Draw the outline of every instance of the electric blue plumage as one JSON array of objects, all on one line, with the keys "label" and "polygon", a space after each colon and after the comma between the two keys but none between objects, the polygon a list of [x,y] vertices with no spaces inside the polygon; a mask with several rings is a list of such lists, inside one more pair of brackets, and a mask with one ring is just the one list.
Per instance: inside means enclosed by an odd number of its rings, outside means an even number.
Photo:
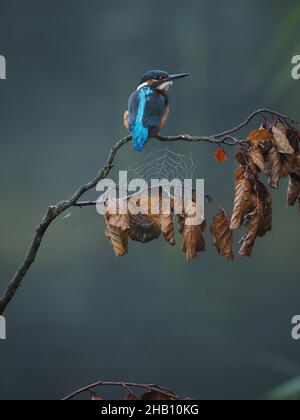
[{"label": "electric blue plumage", "polygon": [[132,136],[133,146],[135,151],[141,152],[149,138],[158,134],[167,121],[169,113],[169,99],[166,92],[175,80],[188,76],[187,72],[170,75],[166,72],[158,70],[153,70],[144,74],[138,88],[129,98],[128,110],[124,115],[124,122],[125,126],[130,132]]},{"label": "electric blue plumage", "polygon": [[133,140],[133,146],[136,151],[142,151],[149,137],[149,128],[143,124],[144,115],[147,102],[153,90],[149,87],[143,87],[136,92],[130,97],[129,102],[129,124]]},{"label": "electric blue plumage", "polygon": [[159,125],[166,109],[167,103],[165,96],[164,96],[156,90],[148,86],[143,86],[131,95],[129,102],[129,127],[132,135],[134,150],[137,151],[142,151],[150,136],[156,134]]}]

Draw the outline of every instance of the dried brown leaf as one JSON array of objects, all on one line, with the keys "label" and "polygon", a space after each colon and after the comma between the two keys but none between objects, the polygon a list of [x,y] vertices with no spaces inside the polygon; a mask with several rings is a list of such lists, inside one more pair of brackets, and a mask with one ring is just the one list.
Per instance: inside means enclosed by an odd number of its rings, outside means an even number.
[{"label": "dried brown leaf", "polygon": [[290,143],[296,153],[300,152],[299,151],[299,147],[300,133],[294,130],[290,129],[288,129],[287,132],[287,136]]},{"label": "dried brown leaf", "polygon": [[173,222],[173,212],[174,204],[172,199],[171,202],[170,214],[163,214],[162,201],[163,195],[161,192],[158,197],[159,201],[159,208],[160,214],[152,214],[152,205],[151,198],[147,196],[141,196],[137,199],[137,203],[143,211],[146,214],[131,215],[129,219],[130,228],[129,235],[132,240],[144,243],[157,239],[161,234],[163,232],[165,240],[169,242],[172,245],[176,245]]},{"label": "dried brown leaf", "polygon": [[295,154],[282,154],[280,155],[281,161],[281,178],[285,178],[287,177],[293,172],[295,164]]},{"label": "dried brown leaf", "polygon": [[282,162],[279,154],[275,146],[273,146],[269,151],[266,156],[266,159],[268,163],[269,167],[270,174],[269,181],[269,185],[273,188],[278,189],[282,172]]},{"label": "dried brown leaf", "polygon": [[260,147],[256,146],[252,146],[249,151],[250,158],[251,158],[253,162],[259,169],[261,171],[266,175],[269,176],[269,170],[265,164],[265,159]]},{"label": "dried brown leaf", "polygon": [[128,251],[128,235],[127,231],[123,231],[122,229],[109,225],[109,223],[107,220],[107,224],[106,235],[109,239],[114,249],[116,256],[119,257],[124,256]]},{"label": "dried brown leaf", "polygon": [[290,206],[294,206],[296,202],[299,197],[300,193],[300,177],[297,175],[293,173],[292,173],[289,178],[289,182],[287,196],[287,205]]},{"label": "dried brown leaf", "polygon": [[178,215],[179,232],[181,234],[183,234],[183,232],[185,224],[185,220],[184,215]]},{"label": "dried brown leaf", "polygon": [[295,156],[294,164],[294,168],[293,172],[297,175],[300,176],[300,153],[297,153]]},{"label": "dried brown leaf", "polygon": [[[254,179],[258,177],[259,169],[251,155],[248,151],[241,151],[236,154],[235,158],[237,162],[241,165],[241,167],[237,169],[235,178],[236,180],[236,184],[243,178],[252,178]],[[249,149],[251,150],[251,149],[255,150],[256,148],[257,147],[253,146]]]},{"label": "dried brown leaf", "polygon": [[255,243],[256,237],[257,239],[260,224],[261,220],[261,216],[255,209],[255,211],[247,215],[246,221],[247,231],[247,235],[241,239],[240,243],[241,243],[240,255],[250,257],[252,253],[253,247]]},{"label": "dried brown leaf", "polygon": [[176,241],[175,236],[173,221],[173,215],[162,215],[164,214],[157,216],[158,223],[166,241],[170,243],[172,246],[176,245]]},{"label": "dried brown leaf", "polygon": [[263,185],[260,181],[256,181],[255,187],[255,191],[251,194],[250,200],[252,203],[252,208],[250,212],[244,216],[243,220],[243,224],[247,227],[247,234],[242,238],[240,242],[241,244],[240,255],[245,256],[251,256],[252,251],[257,237],[259,236],[262,237],[268,232],[272,230],[272,198],[268,188]]},{"label": "dried brown leaf", "polygon": [[240,166],[242,167],[237,168],[235,172],[235,188],[237,188],[237,187],[241,181],[244,181],[246,176],[246,170],[245,166]]},{"label": "dried brown leaf", "polygon": [[161,230],[159,225],[157,222],[156,218],[150,215],[145,215],[140,214],[136,215],[129,215],[129,227],[128,234],[130,238],[134,241],[143,243],[147,243],[151,241],[155,240],[159,238],[161,234]]},{"label": "dried brown leaf", "polygon": [[184,222],[183,233],[182,251],[186,253],[186,257],[188,261],[190,261],[195,258],[196,258],[198,253],[205,251],[205,241],[203,237],[204,232],[206,227],[206,223],[204,220],[201,225],[190,226],[185,223]]},{"label": "dried brown leaf", "polygon": [[268,140],[263,143],[260,143],[259,146],[258,146],[262,153],[264,157],[265,157],[267,153],[271,150],[274,145],[272,140]]},{"label": "dried brown leaf", "polygon": [[233,234],[230,228],[230,222],[225,211],[221,210],[213,219],[212,224],[210,228],[210,231],[213,237],[214,244],[220,255],[230,261],[234,260],[233,249]]},{"label": "dried brown leaf", "polygon": [[272,231],[272,197],[268,188],[264,186],[260,181],[257,184],[258,193],[257,200],[257,210],[260,217],[260,223],[259,227],[258,234],[261,237],[265,236],[267,232]]},{"label": "dried brown leaf", "polygon": [[110,227],[112,227],[125,231],[129,229],[129,225],[128,216],[127,214],[123,215],[114,214],[108,213],[106,213],[106,220]]},{"label": "dried brown leaf", "polygon": [[[106,235],[109,239],[114,249],[116,256],[120,257],[125,255],[128,251],[128,237],[127,230],[129,229],[128,214],[113,214],[110,205],[112,202],[108,204],[108,209],[105,215],[106,224],[107,226],[106,231]],[[117,200],[117,204],[116,209],[120,205]]]},{"label": "dried brown leaf", "polygon": [[[243,222],[245,215],[249,213],[253,209],[252,194],[253,190],[253,186],[250,180],[242,177],[243,172],[241,169],[243,168],[238,168],[236,172],[235,183],[235,194],[234,207],[230,225],[230,229],[233,230],[240,228]],[[245,177],[245,171],[243,175]]]},{"label": "dried brown leaf", "polygon": [[277,123],[279,124],[275,124],[272,128],[273,136],[273,140],[277,150],[280,153],[289,154],[293,154],[294,150],[289,141],[287,137],[287,130],[284,126],[283,124]]}]

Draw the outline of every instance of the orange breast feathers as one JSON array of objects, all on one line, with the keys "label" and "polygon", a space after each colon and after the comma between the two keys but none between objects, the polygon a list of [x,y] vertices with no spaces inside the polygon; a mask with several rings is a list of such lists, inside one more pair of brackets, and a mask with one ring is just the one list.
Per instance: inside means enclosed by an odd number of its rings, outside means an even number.
[{"label": "orange breast feathers", "polygon": [[169,117],[169,111],[170,113],[169,105],[167,105],[165,112],[161,120],[161,122],[158,128],[158,132],[164,127],[167,122],[167,121]]},{"label": "orange breast feathers", "polygon": [[124,124],[125,128],[129,131],[129,111],[125,111],[124,116]]},{"label": "orange breast feathers", "polygon": [[[169,110],[169,105],[167,105],[165,112],[161,120],[160,124],[155,131],[157,133],[164,127],[168,120],[169,116],[170,108]],[[124,116],[124,125],[127,130],[130,131],[129,124],[129,111],[125,111]]]}]

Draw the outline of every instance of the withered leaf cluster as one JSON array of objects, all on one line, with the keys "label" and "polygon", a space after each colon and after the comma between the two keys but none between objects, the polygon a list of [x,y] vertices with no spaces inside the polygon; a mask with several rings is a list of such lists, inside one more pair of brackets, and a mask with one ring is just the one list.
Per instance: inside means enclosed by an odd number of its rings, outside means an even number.
[{"label": "withered leaf cluster", "polygon": [[116,256],[124,256],[128,251],[128,238],[137,242],[146,243],[158,239],[163,234],[166,241],[172,245],[176,244],[173,222],[173,216],[172,211],[167,216],[162,212],[159,214],[151,214],[151,198],[145,195],[141,195],[138,199],[138,204],[143,208],[148,208],[147,214],[140,213],[138,214],[131,214],[129,210],[127,214],[121,215],[107,211],[105,216],[106,222],[106,235],[109,239],[114,249]]},{"label": "withered leaf cluster", "polygon": [[299,150],[299,145],[300,133],[296,131],[286,127],[281,123],[276,123],[271,128],[267,129],[263,127],[250,133],[248,139],[251,143],[249,154],[253,163],[255,164],[259,172],[262,172],[269,177],[268,182],[270,187],[278,189],[280,185],[280,180],[290,176],[295,179],[294,175],[298,174],[300,165]]},{"label": "withered leaf cluster", "polygon": [[[214,217],[209,228],[215,247],[220,255],[229,261],[234,260],[233,245],[233,231],[246,227],[246,233],[240,240],[240,256],[251,256],[256,239],[265,236],[272,228],[272,200],[269,188],[279,189],[281,179],[289,177],[287,200],[287,206],[293,206],[298,201],[300,211],[300,154],[299,147],[300,133],[278,122],[270,126],[260,128],[251,132],[236,158],[239,165],[235,174],[235,195],[232,215],[230,219],[222,208]],[[155,240],[162,236],[173,247],[176,243],[176,230],[174,223],[176,219],[174,215],[174,199],[171,206],[171,214],[151,214],[151,198],[141,195],[138,200],[149,210],[147,214],[134,214],[118,215],[107,212],[105,216],[107,226],[106,233],[112,245],[117,256],[124,256],[128,251],[129,238],[134,241],[145,243]],[[193,260],[200,253],[205,251],[206,246],[204,235],[207,225],[206,219],[195,225],[190,223],[191,211],[187,212],[182,202],[182,214],[176,216],[182,238],[181,250],[185,253],[187,261]],[[268,186],[262,182],[261,175],[266,175]],[[189,206],[196,209],[196,203],[193,199]],[[210,199],[210,203],[214,202]]]},{"label": "withered leaf cluster", "polygon": [[[174,216],[174,202],[171,203],[171,210],[170,214],[164,214],[161,210],[160,214],[151,214],[151,199],[147,196],[139,196],[139,203],[148,206],[148,214],[131,214],[130,211],[124,215],[115,214],[108,211],[105,216],[106,224],[106,235],[109,239],[117,257],[123,256],[128,253],[129,238],[134,241],[138,242],[145,243],[155,240],[162,236],[172,246],[176,245],[175,228],[175,220],[177,220],[179,233],[182,235],[182,240],[181,249],[185,254],[188,261],[196,258],[198,254],[205,251],[205,245],[204,233],[207,226],[207,222],[201,219],[198,224],[194,224],[190,221],[196,213],[196,202],[192,201],[189,210],[185,209],[182,202],[182,214]],[[214,243],[220,255],[229,260],[233,260],[232,241],[232,233],[230,229],[230,222],[224,210],[222,210],[214,219],[210,228]]]},{"label": "withered leaf cluster", "polygon": [[231,230],[236,230],[244,226],[247,228],[247,233],[240,241],[241,244],[240,255],[245,256],[251,256],[252,250],[257,237],[263,237],[266,233],[272,229],[272,201],[270,193],[267,187],[257,179],[257,172],[253,172],[253,162],[249,162],[251,158],[249,154],[238,155],[239,162],[245,162],[236,170],[235,179],[235,195],[234,206],[230,226]]},{"label": "withered leaf cluster", "polygon": [[258,237],[262,237],[268,232],[272,230],[272,200],[270,192],[267,186],[262,183],[260,176],[262,173],[268,177],[268,184],[270,188],[278,189],[282,178],[290,177],[287,201],[289,205],[294,205],[299,197],[300,189],[300,179],[297,174],[300,174],[300,166],[299,143],[300,136],[298,132],[288,129],[282,123],[277,123],[268,129],[263,127],[250,133],[248,139],[250,143],[249,147],[236,155],[236,160],[240,165],[235,174],[235,196],[234,207],[230,227],[233,230],[239,229],[243,226],[247,228],[247,233],[240,241],[241,245],[240,254],[244,256],[251,256],[254,244]]}]

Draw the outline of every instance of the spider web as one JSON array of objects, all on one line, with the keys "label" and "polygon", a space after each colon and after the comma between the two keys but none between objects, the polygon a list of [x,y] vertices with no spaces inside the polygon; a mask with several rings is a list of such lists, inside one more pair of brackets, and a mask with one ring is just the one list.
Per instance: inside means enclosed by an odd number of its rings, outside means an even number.
[{"label": "spider web", "polygon": [[[170,181],[174,179],[178,179],[183,183],[184,179],[192,179],[196,168],[191,154],[178,154],[166,148],[164,148],[146,155],[143,159],[128,167],[127,168],[127,175],[128,183],[135,179],[143,179],[150,187],[152,178],[160,180],[165,179]],[[138,219],[138,224],[148,227],[152,227],[153,221],[145,219]],[[101,202],[108,198],[110,190],[108,190],[102,195]],[[62,219],[66,221],[73,216],[73,211],[71,211]],[[133,225],[136,223],[136,218],[130,215],[130,219]],[[99,223],[80,228],[83,229],[92,228]],[[137,190],[137,195],[140,193]]]},{"label": "spider web", "polygon": [[[165,179],[171,181],[175,179],[179,180],[183,183],[185,179],[190,179],[193,177],[195,170],[194,162],[191,154],[179,154],[164,148],[158,151],[150,153],[142,160],[135,163],[127,168],[127,172],[128,184],[131,180],[138,179],[142,179],[151,187],[151,180],[161,180]],[[142,226],[150,228],[154,223],[151,219],[143,218],[137,218],[134,216],[128,216],[132,225],[138,224]]]},{"label": "spider web", "polygon": [[128,168],[128,181],[139,178],[145,180],[149,185],[152,179],[167,179],[170,181],[174,179],[178,179],[183,182],[185,179],[192,178],[195,170],[195,166],[193,161],[192,154],[178,154],[166,148],[163,148],[157,152],[149,153],[143,160],[136,163]]}]

